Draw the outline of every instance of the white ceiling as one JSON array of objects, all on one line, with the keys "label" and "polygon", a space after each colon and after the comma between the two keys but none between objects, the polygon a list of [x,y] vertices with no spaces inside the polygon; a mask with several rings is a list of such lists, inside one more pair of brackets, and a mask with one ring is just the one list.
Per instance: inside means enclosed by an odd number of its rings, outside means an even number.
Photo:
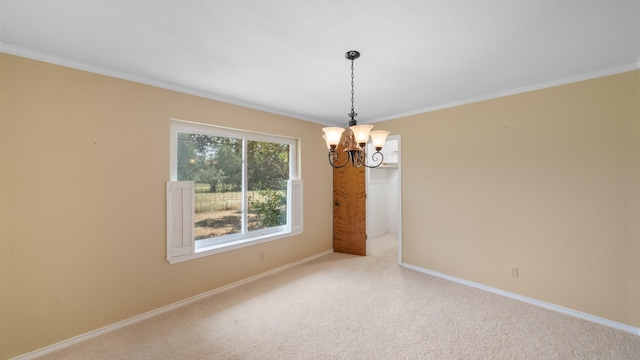
[{"label": "white ceiling", "polygon": [[362,55],[355,63],[355,108],[360,123],[368,123],[573,81],[640,68],[640,0],[222,0],[0,0],[0,51],[119,77],[324,124],[347,125],[351,105],[350,62],[343,57],[347,50],[359,50]]}]

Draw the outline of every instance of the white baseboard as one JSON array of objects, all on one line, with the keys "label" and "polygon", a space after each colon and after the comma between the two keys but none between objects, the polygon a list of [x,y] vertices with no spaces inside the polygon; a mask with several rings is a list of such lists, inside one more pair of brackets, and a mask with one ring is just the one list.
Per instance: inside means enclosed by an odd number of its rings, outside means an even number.
[{"label": "white baseboard", "polygon": [[73,345],[122,328],[161,314],[181,307],[205,298],[228,290],[298,265],[326,255],[334,252],[332,249],[307,258],[279,267],[239,281],[189,298],[130,318],[62,341],[45,347],[10,359],[11,360],[31,360]]},{"label": "white baseboard", "polygon": [[472,287],[511,298],[551,310],[583,319],[589,321],[627,332],[640,336],[640,329],[629,325],[617,322],[578,311],[549,303],[527,297],[481,284],[455,277],[445,274],[430,270],[406,263],[402,263],[402,266],[416,271]]}]

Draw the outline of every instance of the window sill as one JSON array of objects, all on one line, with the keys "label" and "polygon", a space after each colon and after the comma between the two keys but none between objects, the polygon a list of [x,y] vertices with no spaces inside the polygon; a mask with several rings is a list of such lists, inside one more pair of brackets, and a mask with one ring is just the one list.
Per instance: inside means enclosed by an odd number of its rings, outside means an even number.
[{"label": "window sill", "polygon": [[299,230],[295,231],[292,231],[273,233],[265,235],[237,240],[215,245],[199,247],[196,245],[195,254],[184,255],[168,259],[169,263],[173,264],[208,256],[220,253],[238,249],[285,238],[302,234],[304,230]]}]

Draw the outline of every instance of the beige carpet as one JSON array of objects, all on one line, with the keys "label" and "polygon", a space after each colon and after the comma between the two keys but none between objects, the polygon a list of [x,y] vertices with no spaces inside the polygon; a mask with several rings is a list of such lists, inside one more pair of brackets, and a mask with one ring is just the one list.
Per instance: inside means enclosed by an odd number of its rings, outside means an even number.
[{"label": "beige carpet", "polygon": [[43,359],[640,359],[640,337],[556,312],[424,274],[398,266],[394,236],[385,236],[370,240],[370,256],[362,257],[334,253],[210,297],[195,303],[45,356]]}]

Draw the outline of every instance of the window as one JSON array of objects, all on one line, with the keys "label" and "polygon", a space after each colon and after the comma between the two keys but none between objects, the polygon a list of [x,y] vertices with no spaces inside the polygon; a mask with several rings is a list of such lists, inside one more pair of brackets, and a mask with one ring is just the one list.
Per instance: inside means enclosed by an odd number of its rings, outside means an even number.
[{"label": "window", "polygon": [[297,140],[285,137],[255,133],[181,121],[171,120],[171,180],[167,185],[167,259],[172,263],[302,233],[302,181],[298,180],[297,157]]}]

